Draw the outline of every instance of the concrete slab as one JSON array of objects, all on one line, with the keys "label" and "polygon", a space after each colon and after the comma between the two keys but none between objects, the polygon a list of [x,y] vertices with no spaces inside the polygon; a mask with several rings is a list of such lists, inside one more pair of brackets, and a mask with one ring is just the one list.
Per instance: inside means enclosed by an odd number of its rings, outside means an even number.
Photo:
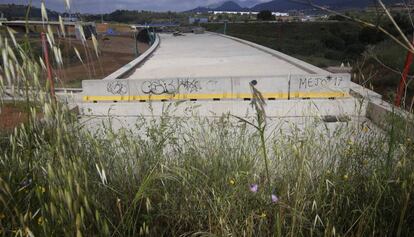
[{"label": "concrete slab", "polygon": [[[81,113],[85,116],[98,116],[109,117],[113,116],[122,117],[156,117],[168,113],[169,116],[176,117],[220,117],[224,114],[229,114],[241,117],[254,117],[256,113],[252,107],[250,101],[232,100],[224,101],[188,101],[168,102],[114,103],[81,103],[80,108]],[[313,117],[334,116],[364,117],[366,110],[357,99],[351,98],[346,99],[328,100],[324,99],[306,100],[292,100],[266,101],[265,109],[268,118],[273,118]]]},{"label": "concrete slab", "polygon": [[251,84],[262,93],[263,98],[271,100],[302,98],[323,98],[327,99],[332,98],[340,98],[349,97],[349,86],[351,78],[350,75],[343,74],[327,75],[329,76],[312,74],[310,75],[294,75],[263,77],[193,78],[144,79],[138,80],[134,79],[96,80],[87,80],[82,82],[83,90],[84,102],[112,102],[156,101],[179,100],[226,100],[231,99],[240,100],[252,98]]},{"label": "concrete slab", "polygon": [[309,72],[298,67],[281,58],[243,43],[211,33],[204,34],[186,34],[183,36],[174,36],[170,34],[160,34],[161,43],[150,59],[137,68],[129,77],[131,79],[163,78],[184,77],[189,77],[193,78],[202,77],[234,77],[241,76],[245,77],[252,76],[256,77],[260,76],[298,74],[308,74]]},{"label": "concrete slab", "polygon": [[[200,117],[196,116],[186,117],[147,117],[125,116],[127,117],[111,116],[107,117],[103,116],[94,117],[84,116],[81,121],[85,128],[97,134],[105,135],[109,129],[113,132],[129,131],[133,133],[141,134],[145,137],[148,127],[155,126],[163,120],[163,124],[175,130],[179,140],[187,133],[195,132],[206,131],[210,128],[211,124],[227,118],[233,123],[228,125],[237,129],[237,125],[241,125],[240,120],[235,117]],[[308,138],[310,133],[318,140],[326,145],[331,143],[337,141],[339,136],[345,139],[351,139],[357,135],[353,132],[360,130],[365,132],[367,127],[369,133],[373,135],[380,134],[380,130],[365,117],[352,117],[351,120],[343,122],[326,122],[318,117],[293,117],[285,118],[268,118],[267,122],[266,137],[272,136],[279,137],[283,134],[288,135],[296,134],[300,136],[308,134]],[[256,132],[255,128],[248,125],[247,128],[249,132]],[[255,124],[255,118],[251,117],[246,119]]]}]

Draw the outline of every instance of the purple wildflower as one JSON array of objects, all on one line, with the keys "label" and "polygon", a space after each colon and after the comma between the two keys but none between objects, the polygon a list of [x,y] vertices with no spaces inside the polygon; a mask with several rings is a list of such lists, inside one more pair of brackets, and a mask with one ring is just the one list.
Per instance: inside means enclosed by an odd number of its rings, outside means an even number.
[{"label": "purple wildflower", "polygon": [[254,185],[250,185],[250,191],[254,193],[257,193],[258,189],[258,185],[256,184],[252,184]]},{"label": "purple wildflower", "polygon": [[274,194],[272,194],[271,197],[272,203],[277,203],[279,200],[279,198]]}]

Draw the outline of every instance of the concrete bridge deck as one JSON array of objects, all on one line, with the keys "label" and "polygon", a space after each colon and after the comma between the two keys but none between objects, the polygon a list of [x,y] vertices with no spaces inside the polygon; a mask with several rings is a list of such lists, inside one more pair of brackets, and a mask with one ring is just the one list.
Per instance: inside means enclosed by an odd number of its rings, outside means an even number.
[{"label": "concrete bridge deck", "polygon": [[181,118],[203,117],[216,118],[226,114],[249,118],[255,117],[255,113],[250,104],[252,97],[250,86],[254,82],[255,87],[261,91],[266,102],[265,109],[269,120],[289,130],[291,123],[305,128],[305,121],[316,119],[321,121],[320,127],[328,126],[334,128],[342,125],[353,124],[357,126],[362,123],[369,123],[374,111],[387,111],[378,106],[383,103],[379,95],[351,82],[349,74],[332,74],[322,69],[274,50],[236,38],[210,33],[204,34],[186,34],[182,36],[174,36],[170,34],[160,34],[160,43],[155,50],[135,67],[129,66],[128,75],[120,79],[92,80],[83,82],[82,102],[78,103],[80,113],[90,128],[99,128],[103,122],[108,122],[116,128],[133,128],[137,119],[158,117],[165,114],[165,109],[170,108],[168,115],[172,117]]},{"label": "concrete bridge deck", "polygon": [[227,37],[212,33],[207,33],[203,34],[185,34],[182,36],[174,36],[171,34],[160,34],[161,42],[160,46],[154,53],[151,58],[135,70],[128,78],[133,79],[163,78],[186,77],[192,78],[209,77],[254,77],[283,75],[294,74],[319,74],[327,72],[306,63],[297,61],[292,63],[291,57],[272,50],[267,51],[259,49],[245,43]]}]

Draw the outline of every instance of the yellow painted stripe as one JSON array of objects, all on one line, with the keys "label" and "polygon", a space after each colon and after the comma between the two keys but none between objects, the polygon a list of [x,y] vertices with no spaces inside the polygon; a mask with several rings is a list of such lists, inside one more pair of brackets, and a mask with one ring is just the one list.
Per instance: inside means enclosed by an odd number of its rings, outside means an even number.
[{"label": "yellow painted stripe", "polygon": [[349,95],[348,93],[340,92],[291,92],[290,97],[293,98],[336,98],[345,97],[349,97]]},{"label": "yellow painted stripe", "polygon": [[127,101],[129,100],[129,96],[83,96],[83,101]]},{"label": "yellow painted stripe", "polygon": [[[195,99],[199,100],[226,99],[252,99],[252,93],[244,93],[228,94],[187,94],[165,95],[153,95],[131,96],[84,96],[82,101],[146,101],[175,100],[186,100]],[[347,97],[350,95],[348,93],[336,92],[294,92],[290,94],[290,99],[291,98],[332,98]],[[289,99],[289,93],[262,93],[263,97],[266,99]]]}]

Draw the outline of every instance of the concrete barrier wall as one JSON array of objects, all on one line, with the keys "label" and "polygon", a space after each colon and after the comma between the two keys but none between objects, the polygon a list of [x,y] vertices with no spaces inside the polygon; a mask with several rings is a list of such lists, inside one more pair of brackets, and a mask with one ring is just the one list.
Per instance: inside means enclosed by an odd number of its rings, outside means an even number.
[{"label": "concrete barrier wall", "polygon": [[83,92],[83,101],[87,102],[110,101],[132,101],[163,100],[194,100],[251,99],[252,96],[250,84],[253,84],[263,95],[265,99],[273,100],[280,99],[311,98],[332,98],[349,97],[350,74],[316,75],[312,75],[298,75],[276,76],[260,77],[254,78],[250,77],[218,78],[182,78],[160,79],[132,80],[134,79],[122,80],[87,80],[82,82]]},{"label": "concrete barrier wall", "polygon": [[414,139],[414,118],[413,114],[411,114],[396,107],[395,107],[387,102],[380,100],[373,100],[368,102],[367,111],[367,117],[377,126],[385,131],[390,131],[393,125],[397,124],[405,129],[406,133],[410,135],[411,138]]},{"label": "concrete barrier wall", "polygon": [[351,78],[350,74],[336,74],[332,75],[295,75],[291,76],[290,81],[290,98],[305,98],[338,97],[342,97],[348,95],[350,86]]},{"label": "concrete barrier wall", "polygon": [[121,78],[129,73],[143,62],[157,49],[160,44],[160,38],[157,34],[154,42],[151,47],[138,57],[111,74],[104,78],[104,80],[112,80]]}]

